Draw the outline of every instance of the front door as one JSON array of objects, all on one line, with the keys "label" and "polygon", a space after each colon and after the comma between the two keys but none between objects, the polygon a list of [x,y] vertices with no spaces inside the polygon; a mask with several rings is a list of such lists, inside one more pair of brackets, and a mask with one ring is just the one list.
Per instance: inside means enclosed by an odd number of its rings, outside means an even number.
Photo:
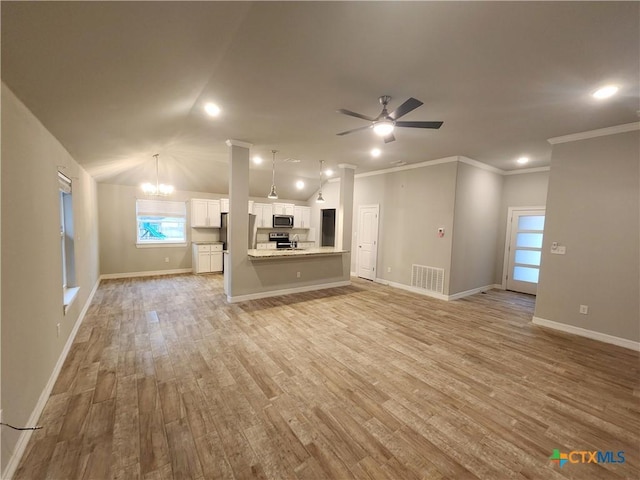
[{"label": "front door", "polygon": [[358,235],[357,272],[358,277],[374,280],[376,276],[375,270],[377,259],[378,214],[379,210],[379,205],[372,205],[370,206],[360,206],[358,218]]},{"label": "front door", "polygon": [[536,295],[539,275],[545,215],[545,209],[532,209],[530,210],[513,210],[511,218],[510,229],[511,233],[508,248],[508,267],[506,283],[506,289]]}]

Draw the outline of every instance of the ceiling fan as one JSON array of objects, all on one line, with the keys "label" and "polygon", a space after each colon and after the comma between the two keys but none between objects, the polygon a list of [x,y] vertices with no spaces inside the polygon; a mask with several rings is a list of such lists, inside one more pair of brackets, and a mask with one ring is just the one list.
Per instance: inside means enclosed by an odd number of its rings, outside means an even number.
[{"label": "ceiling fan", "polygon": [[393,132],[395,127],[426,128],[435,129],[439,129],[443,123],[442,121],[398,121],[398,119],[414,110],[424,103],[414,98],[410,98],[390,113],[386,109],[391,97],[387,95],[379,96],[379,101],[383,108],[380,114],[375,118],[344,109],[337,110],[338,113],[366,120],[372,124],[339,133],[337,135],[341,136],[369,128],[373,128],[374,132],[378,135],[383,137],[385,143],[396,141]]}]

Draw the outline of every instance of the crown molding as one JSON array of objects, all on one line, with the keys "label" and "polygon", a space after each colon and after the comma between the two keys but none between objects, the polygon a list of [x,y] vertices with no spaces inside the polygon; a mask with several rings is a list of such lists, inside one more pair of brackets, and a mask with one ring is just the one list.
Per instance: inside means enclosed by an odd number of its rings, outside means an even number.
[{"label": "crown molding", "polygon": [[552,145],[564,143],[605,136],[628,132],[636,130],[640,130],[640,121],[626,124],[589,131],[566,135],[564,136],[554,137],[547,140]]},{"label": "crown molding", "polygon": [[549,166],[546,166],[542,167],[537,167],[525,169],[516,170],[504,171],[501,175],[508,176],[522,174],[534,173],[541,172],[545,172],[550,171],[550,167]]}]

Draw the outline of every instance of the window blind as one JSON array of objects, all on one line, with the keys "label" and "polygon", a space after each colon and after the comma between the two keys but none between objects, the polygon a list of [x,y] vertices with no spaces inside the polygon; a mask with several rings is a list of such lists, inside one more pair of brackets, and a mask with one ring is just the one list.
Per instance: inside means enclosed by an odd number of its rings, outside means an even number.
[{"label": "window blind", "polygon": [[71,180],[62,173],[58,171],[58,182],[59,190],[64,193],[70,194],[72,190],[72,184]]},{"label": "window blind", "polygon": [[179,217],[186,217],[186,206],[185,202],[168,201],[158,200],[138,199],[136,203],[137,215],[156,216]]}]

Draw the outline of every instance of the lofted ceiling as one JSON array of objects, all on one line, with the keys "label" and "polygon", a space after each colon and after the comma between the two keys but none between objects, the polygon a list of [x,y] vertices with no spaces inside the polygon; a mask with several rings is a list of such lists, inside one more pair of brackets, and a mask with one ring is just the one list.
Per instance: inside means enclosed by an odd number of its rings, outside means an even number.
[{"label": "lofted ceiling", "polygon": [[[182,190],[224,193],[228,191],[228,152],[224,141],[231,138],[253,143],[252,155],[264,157],[264,164],[251,166],[250,195],[266,197],[271,183],[271,149],[277,149],[276,182],[281,198],[307,200],[318,187],[319,159],[334,168],[340,163],[356,164],[358,173],[392,167],[392,162],[414,163],[460,154],[504,170],[523,168],[514,161],[525,154],[531,160],[524,168],[547,166],[551,158],[547,138],[638,121],[640,89],[640,2],[49,2],[1,2],[2,80],[98,182],[136,185],[155,178],[153,154],[160,154],[160,178]],[[365,121],[335,113],[341,107],[374,117],[380,112],[379,95],[391,95],[390,111],[412,96],[425,103],[402,120],[444,120],[441,130],[397,129],[395,142],[386,144],[369,129],[341,137],[335,133],[365,125]],[[600,102],[589,96],[597,87],[611,82],[621,87],[617,97]],[[223,109],[216,119],[204,114],[204,103],[212,101]],[[300,178],[307,182],[304,190],[295,190],[294,181]],[[376,146],[383,154],[375,159],[369,153]]]}]

